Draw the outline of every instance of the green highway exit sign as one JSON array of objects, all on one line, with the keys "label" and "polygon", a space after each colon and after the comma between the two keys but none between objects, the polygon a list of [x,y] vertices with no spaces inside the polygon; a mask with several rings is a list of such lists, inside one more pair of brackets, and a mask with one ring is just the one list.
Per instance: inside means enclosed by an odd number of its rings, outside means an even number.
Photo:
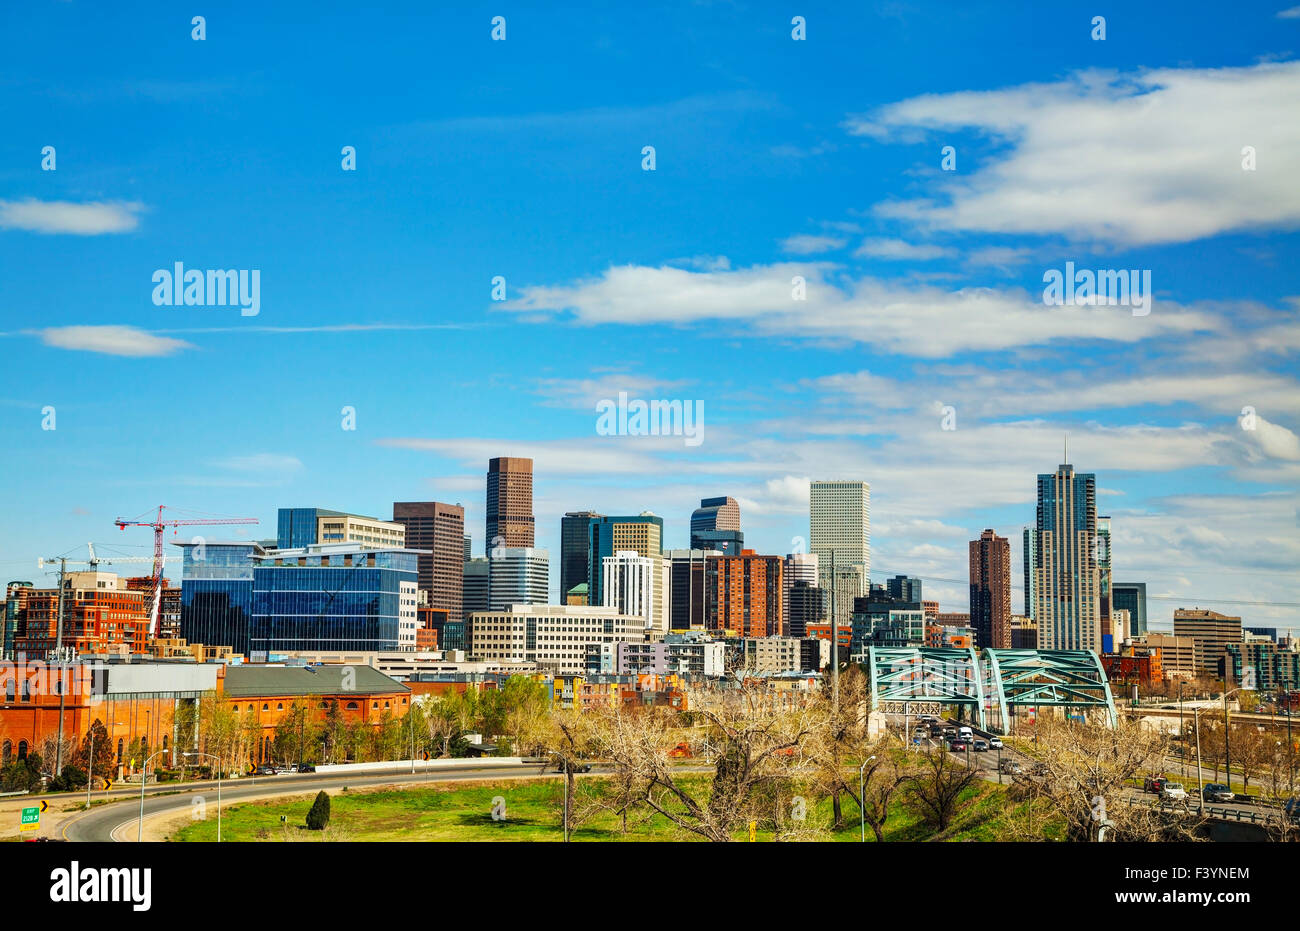
[{"label": "green highway exit sign", "polygon": [[40,815],[41,809],[38,807],[26,807],[21,810],[21,815],[20,830],[23,831],[35,830],[39,828]]}]

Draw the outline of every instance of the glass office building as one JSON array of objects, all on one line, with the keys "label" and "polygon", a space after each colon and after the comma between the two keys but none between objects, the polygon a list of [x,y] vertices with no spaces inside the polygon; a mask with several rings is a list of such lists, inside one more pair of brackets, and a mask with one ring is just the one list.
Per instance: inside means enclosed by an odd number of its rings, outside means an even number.
[{"label": "glass office building", "polygon": [[1111,587],[1112,597],[1112,608],[1128,610],[1130,623],[1128,635],[1134,638],[1145,636],[1148,630],[1147,621],[1146,583],[1114,582]]},{"label": "glass office building", "polygon": [[176,543],[182,550],[181,620],[180,636],[189,642],[215,646],[230,646],[236,653],[247,654],[253,595],[254,557],[266,553],[260,544],[244,542],[234,543]]},{"label": "glass office building", "polygon": [[310,546],[318,543],[317,532],[319,517],[344,516],[342,512],[317,508],[282,508],[278,510],[277,531],[277,548],[288,549]]},{"label": "glass office building", "polygon": [[256,557],[253,575],[251,620],[247,645],[250,654],[292,651],[391,651],[400,649],[399,634],[403,619],[414,619],[419,551],[402,549],[378,550],[347,545],[279,550]]}]

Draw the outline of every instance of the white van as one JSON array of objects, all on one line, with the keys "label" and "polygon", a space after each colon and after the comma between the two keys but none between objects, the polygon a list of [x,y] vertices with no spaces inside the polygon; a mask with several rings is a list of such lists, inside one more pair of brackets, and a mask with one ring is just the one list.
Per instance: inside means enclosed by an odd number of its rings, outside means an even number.
[{"label": "white van", "polygon": [[973,739],[972,729],[968,726],[961,726],[958,731],[959,740],[960,739],[968,741]]}]

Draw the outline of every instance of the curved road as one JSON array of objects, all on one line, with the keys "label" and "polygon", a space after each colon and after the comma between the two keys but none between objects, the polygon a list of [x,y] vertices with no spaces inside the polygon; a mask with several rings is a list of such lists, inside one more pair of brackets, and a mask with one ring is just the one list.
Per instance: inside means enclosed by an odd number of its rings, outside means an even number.
[{"label": "curved road", "polygon": [[[541,765],[485,763],[482,767],[415,773],[399,769],[380,773],[311,775],[284,775],[272,777],[259,777],[256,784],[246,784],[241,780],[222,783],[222,807],[234,802],[271,795],[303,794],[316,791],[413,783],[444,782],[541,775]],[[78,842],[136,841],[140,808],[139,795],[134,798],[95,807],[64,822],[61,832],[63,840]],[[192,783],[178,793],[159,796],[145,795],[144,818],[171,813],[178,814],[189,810],[193,793],[202,793],[215,805],[216,782]],[[554,778],[557,774],[549,771],[546,776]]]}]

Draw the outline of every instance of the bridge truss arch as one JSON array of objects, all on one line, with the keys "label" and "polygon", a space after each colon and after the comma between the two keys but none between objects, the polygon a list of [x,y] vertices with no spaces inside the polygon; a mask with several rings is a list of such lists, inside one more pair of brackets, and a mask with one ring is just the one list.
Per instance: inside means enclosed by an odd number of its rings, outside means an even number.
[{"label": "bridge truss arch", "polygon": [[981,729],[1007,733],[1017,715],[1031,709],[1055,707],[1101,717],[1108,727],[1116,727],[1117,717],[1109,682],[1096,654],[1085,650],[1078,651],[870,646],[865,650],[871,690],[871,711],[920,713],[946,705],[965,709]]}]

